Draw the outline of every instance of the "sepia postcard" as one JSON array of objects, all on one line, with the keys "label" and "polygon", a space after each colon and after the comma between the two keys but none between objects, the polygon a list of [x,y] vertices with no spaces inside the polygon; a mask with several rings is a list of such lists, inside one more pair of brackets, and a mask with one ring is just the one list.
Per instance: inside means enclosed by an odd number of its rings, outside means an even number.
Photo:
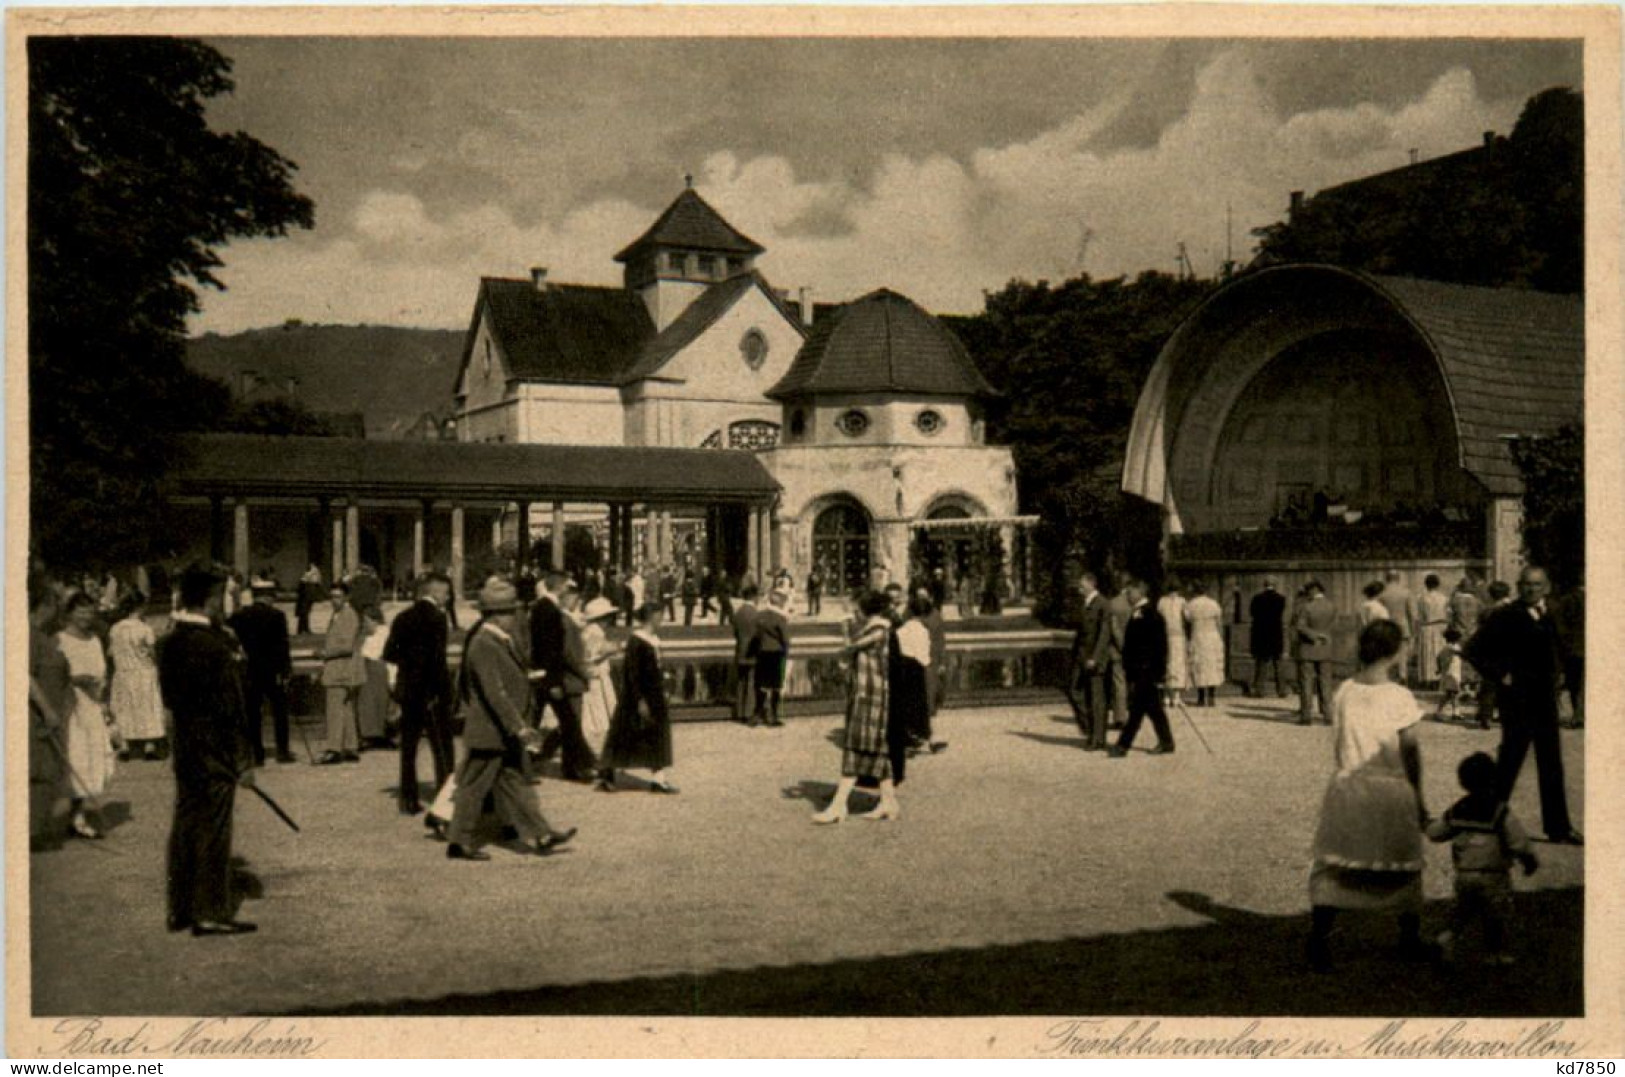
[{"label": "sepia postcard", "polygon": [[7,12],[6,1053],[79,1061],[440,1057],[898,1057],[1587,1060],[1624,1052],[1620,698],[1622,431],[1620,14],[1604,6],[809,6],[13,8]]}]

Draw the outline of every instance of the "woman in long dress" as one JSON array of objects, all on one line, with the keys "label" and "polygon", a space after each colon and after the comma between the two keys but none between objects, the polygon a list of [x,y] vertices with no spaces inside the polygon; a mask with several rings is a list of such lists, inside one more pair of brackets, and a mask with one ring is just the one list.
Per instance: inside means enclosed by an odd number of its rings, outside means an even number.
[{"label": "woman in long dress", "polygon": [[1216,690],[1224,681],[1225,649],[1221,627],[1223,612],[1217,601],[1212,598],[1203,584],[1197,583],[1192,586],[1192,596],[1186,607],[1185,615],[1191,638],[1191,679],[1198,692],[1197,706],[1216,706]]},{"label": "woman in long dress", "polygon": [[1156,606],[1163,619],[1168,643],[1164,700],[1165,706],[1171,706],[1181,701],[1182,692],[1189,686],[1188,661],[1188,643],[1185,618],[1186,602],[1180,591],[1180,584],[1177,578],[1169,578],[1165,591]]},{"label": "woman in long dress", "polygon": [[863,597],[858,608],[865,621],[839,654],[853,658],[843,741],[842,776],[829,807],[812,817],[817,824],[834,824],[847,817],[847,800],[861,777],[879,783],[880,805],[860,817],[874,820],[895,819],[900,811],[895,792],[888,749],[889,688],[888,671],[892,625],[888,615],[892,599],[882,591],[871,591]]},{"label": "woman in long dress", "polygon": [[108,648],[113,670],[111,679],[110,710],[119,735],[132,750],[137,743],[141,744],[144,758],[154,760],[160,757],[158,749],[166,735],[155,660],[156,635],[143,616],[145,602],[137,593],[126,600],[124,617],[111,627]]},{"label": "woman in long dress", "polygon": [[663,609],[657,600],[640,606],[634,613],[635,627],[626,644],[622,687],[604,744],[601,768],[595,788],[603,792],[615,792],[615,770],[639,767],[650,771],[649,792],[673,795],[679,791],[667,781],[666,773],[673,761],[671,722],[660,663],[658,630],[663,620]]},{"label": "woman in long dress", "polygon": [[1417,636],[1417,658],[1419,678],[1425,687],[1435,686],[1440,678],[1440,656],[1444,648],[1444,633],[1448,625],[1450,612],[1448,599],[1440,589],[1441,582],[1437,574],[1429,574],[1424,581],[1424,590],[1416,601],[1415,619]]},{"label": "woman in long dress", "polygon": [[104,835],[87,817],[85,802],[99,800],[114,769],[115,744],[104,702],[106,694],[107,664],[101,641],[95,633],[95,601],[81,592],[70,597],[66,605],[67,627],[56,636],[59,647],[68,661],[74,693],[72,709],[67,719],[67,744],[71,789],[71,831],[81,838],[98,839]]},{"label": "woman in long dress", "polygon": [[591,676],[582,701],[581,723],[583,734],[595,758],[601,755],[617,704],[617,698],[611,674],[611,660],[622,652],[610,645],[605,626],[613,622],[619,611],[612,602],[602,597],[595,597],[586,603],[581,612],[583,648]]},{"label": "woman in long dress", "polygon": [[1420,935],[1422,833],[1427,814],[1422,788],[1422,763],[1415,730],[1422,712],[1408,688],[1390,680],[1404,641],[1399,626],[1384,619],[1365,626],[1359,637],[1360,672],[1339,687],[1332,702],[1336,769],[1326,792],[1315,838],[1310,883],[1312,927],[1308,950],[1311,966],[1320,972],[1330,968],[1329,938],[1338,909],[1393,909],[1399,913],[1401,951],[1412,958],[1425,955]]}]

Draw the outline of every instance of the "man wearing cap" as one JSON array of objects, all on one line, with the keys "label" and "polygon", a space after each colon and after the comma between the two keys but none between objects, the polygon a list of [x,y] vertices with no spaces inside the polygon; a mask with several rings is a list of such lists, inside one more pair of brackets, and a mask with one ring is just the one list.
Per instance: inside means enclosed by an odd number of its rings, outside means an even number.
[{"label": "man wearing cap", "polygon": [[1300,707],[1298,725],[1309,725],[1313,722],[1312,699],[1318,699],[1320,717],[1327,725],[1332,723],[1331,699],[1332,688],[1330,664],[1334,657],[1332,634],[1337,618],[1336,610],[1319,581],[1311,580],[1305,586],[1305,601],[1300,605],[1294,618],[1293,631],[1298,644]]},{"label": "man wearing cap", "polygon": [[526,782],[522,768],[522,750],[539,745],[540,736],[530,721],[532,692],[513,634],[517,628],[519,604],[515,586],[495,576],[481,589],[478,604],[483,617],[466,638],[457,695],[464,722],[465,757],[458,769],[455,802],[448,833],[448,859],[487,860],[489,856],[474,847],[475,832],[486,796],[492,797],[498,815],[520,838],[532,843],[537,855],[547,855],[575,835],[575,828],[561,832],[553,830],[542,813],[534,788]]},{"label": "man wearing cap", "polygon": [[1262,590],[1252,598],[1249,605],[1250,634],[1250,650],[1254,665],[1250,694],[1254,697],[1262,697],[1266,666],[1272,672],[1277,696],[1284,699],[1286,695],[1281,675],[1281,660],[1284,647],[1284,618],[1286,603],[1285,597],[1280,594],[1273,578],[1265,578]]},{"label": "man wearing cap", "polygon": [[275,584],[256,577],[251,583],[253,601],[232,615],[228,623],[240,642],[247,661],[245,688],[246,732],[256,767],[265,763],[262,726],[264,704],[269,702],[272,712],[277,762],[294,763],[289,743],[289,719],[286,684],[291,672],[291,659],[286,617],[275,606]]},{"label": "man wearing cap", "polygon": [[448,712],[451,701],[451,685],[447,659],[448,625],[445,609],[451,594],[450,579],[438,573],[430,573],[418,578],[416,602],[394,618],[384,650],[384,660],[397,666],[395,693],[401,703],[399,812],[415,815],[421,810],[416,767],[419,741],[426,738],[430,748],[436,789],[444,785],[453,768],[452,734]]},{"label": "man wearing cap", "polygon": [[173,764],[176,780],[176,803],[168,850],[168,926],[171,931],[190,930],[194,936],[236,935],[255,931],[255,925],[235,920],[230,867],[232,824],[236,785],[253,781],[252,758],[246,741],[241,676],[233,642],[217,624],[223,609],[225,578],[213,570],[197,565],[183,573],[180,585],[180,609],[174,616],[174,629],[159,648],[160,695],[173,717]]},{"label": "man wearing cap", "polygon": [[581,642],[580,630],[566,611],[579,601],[579,589],[561,572],[549,572],[529,613],[530,679],[539,686],[538,716],[543,706],[552,708],[559,727],[542,746],[541,755],[544,760],[562,747],[561,765],[565,781],[589,781],[596,763],[583,736],[580,719],[580,698],[590,678]]}]

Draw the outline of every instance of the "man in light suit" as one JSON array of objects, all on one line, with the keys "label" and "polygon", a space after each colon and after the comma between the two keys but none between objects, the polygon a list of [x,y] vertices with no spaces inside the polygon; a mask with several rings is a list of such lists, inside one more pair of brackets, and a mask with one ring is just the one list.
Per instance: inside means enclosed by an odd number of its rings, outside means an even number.
[{"label": "man in light suit", "polygon": [[361,616],[349,599],[349,586],[340,581],[334,583],[329,593],[333,611],[321,651],[323,666],[321,680],[326,696],[327,726],[326,749],[317,762],[327,765],[343,762],[359,762],[359,695],[366,678],[361,646]]},{"label": "man in light suit", "polygon": [[1103,750],[1106,746],[1106,673],[1109,665],[1112,631],[1106,608],[1106,600],[1100,595],[1096,575],[1085,572],[1076,586],[1082,603],[1078,630],[1074,638],[1066,693],[1077,723],[1084,737],[1086,751]]},{"label": "man in light suit", "polygon": [[1313,722],[1312,695],[1318,698],[1321,718],[1326,724],[1331,724],[1331,678],[1330,663],[1333,657],[1332,634],[1337,615],[1320,582],[1312,580],[1305,586],[1306,600],[1300,604],[1294,619],[1293,632],[1299,646],[1300,725],[1309,725]]}]

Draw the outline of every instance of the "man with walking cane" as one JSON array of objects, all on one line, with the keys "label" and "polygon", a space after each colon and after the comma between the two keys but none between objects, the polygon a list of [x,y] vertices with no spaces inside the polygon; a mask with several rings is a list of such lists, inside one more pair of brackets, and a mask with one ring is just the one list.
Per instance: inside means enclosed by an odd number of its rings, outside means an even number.
[{"label": "man with walking cane", "polygon": [[1118,741],[1109,751],[1110,758],[1121,758],[1126,755],[1143,720],[1149,716],[1159,742],[1150,754],[1171,754],[1175,749],[1174,740],[1162,702],[1161,688],[1166,678],[1168,643],[1165,624],[1161,615],[1147,600],[1145,583],[1130,577],[1120,592],[1131,610],[1123,633],[1122,664],[1128,687],[1127,696],[1128,716]]},{"label": "man with walking cane", "polygon": [[209,568],[194,566],[183,574],[180,585],[181,610],[174,615],[175,629],[163,644],[159,657],[160,692],[173,717],[173,760],[177,793],[168,857],[168,926],[171,931],[190,929],[194,936],[238,935],[257,930],[253,924],[235,920],[230,869],[232,821],[236,787],[253,783],[252,757],[246,741],[242,676],[230,640],[216,625],[222,611],[225,579]]}]

